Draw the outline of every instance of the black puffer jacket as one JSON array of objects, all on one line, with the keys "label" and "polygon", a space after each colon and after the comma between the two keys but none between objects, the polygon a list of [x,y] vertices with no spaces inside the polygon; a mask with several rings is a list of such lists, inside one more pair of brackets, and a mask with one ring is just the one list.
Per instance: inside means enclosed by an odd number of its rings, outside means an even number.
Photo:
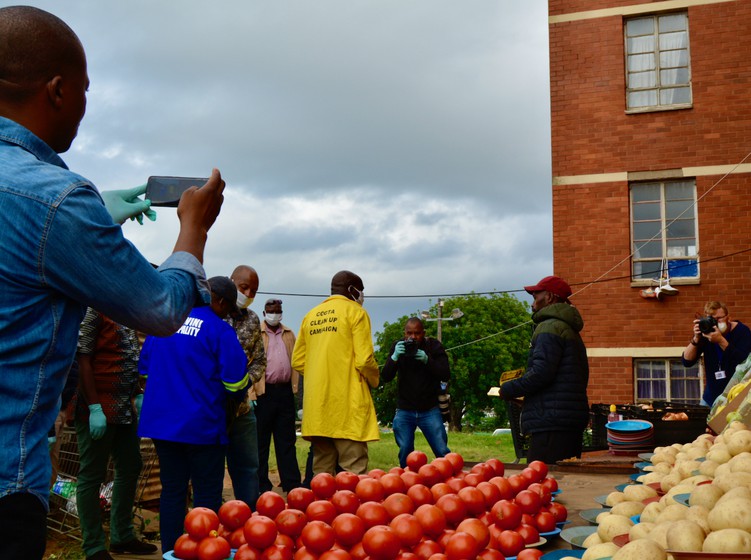
[{"label": "black puffer jacket", "polygon": [[505,383],[500,387],[503,398],[525,397],[521,420],[523,432],[528,434],[537,432],[583,430],[589,421],[589,408],[586,394],[589,372],[586,349],[579,334],[583,327],[583,321],[577,309],[566,303],[555,303],[547,306],[534,313],[532,319],[536,326],[532,339],[526,374],[519,378]]}]

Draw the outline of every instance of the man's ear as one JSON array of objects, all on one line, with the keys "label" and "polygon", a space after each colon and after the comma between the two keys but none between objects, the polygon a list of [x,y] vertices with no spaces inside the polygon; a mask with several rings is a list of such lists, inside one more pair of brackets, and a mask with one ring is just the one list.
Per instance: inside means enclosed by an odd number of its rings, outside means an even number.
[{"label": "man's ear", "polygon": [[62,106],[64,96],[63,91],[63,76],[57,75],[48,81],[46,85],[48,98],[53,107],[59,110]]}]

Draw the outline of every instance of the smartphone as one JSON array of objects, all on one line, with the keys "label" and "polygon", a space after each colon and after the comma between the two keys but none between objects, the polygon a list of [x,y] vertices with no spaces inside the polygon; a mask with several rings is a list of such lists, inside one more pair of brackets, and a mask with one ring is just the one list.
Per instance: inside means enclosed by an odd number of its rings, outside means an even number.
[{"label": "smartphone", "polygon": [[187,189],[193,186],[202,187],[208,180],[208,178],[174,177],[166,176],[149,176],[147,184],[145,198],[150,200],[152,206],[171,207],[177,207],[181,196]]}]

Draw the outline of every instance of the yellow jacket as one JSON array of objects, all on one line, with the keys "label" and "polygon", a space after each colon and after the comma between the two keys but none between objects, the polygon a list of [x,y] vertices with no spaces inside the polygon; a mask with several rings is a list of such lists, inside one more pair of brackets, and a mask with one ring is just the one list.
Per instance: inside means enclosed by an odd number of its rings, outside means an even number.
[{"label": "yellow jacket", "polygon": [[292,357],[292,367],[304,376],[302,435],[306,438],[317,436],[364,441],[379,440],[379,430],[370,388],[378,385],[379,369],[374,356],[370,320],[366,310],[358,303],[340,295],[333,295],[309,312],[303,319]]}]

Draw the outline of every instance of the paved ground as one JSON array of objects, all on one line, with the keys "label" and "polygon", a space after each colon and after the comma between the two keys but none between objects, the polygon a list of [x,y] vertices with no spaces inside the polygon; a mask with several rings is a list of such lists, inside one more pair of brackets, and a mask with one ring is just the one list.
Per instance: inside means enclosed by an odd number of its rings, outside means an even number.
[{"label": "paved ground", "polygon": [[[567,527],[585,525],[589,524],[577,514],[583,510],[599,507],[598,503],[594,501],[595,497],[601,496],[613,491],[616,485],[629,481],[627,474],[598,473],[569,472],[562,470],[552,473],[559,482],[561,493],[557,496],[557,500],[566,506],[569,512],[569,518],[571,522]],[[570,548],[568,544],[557,536],[549,541],[541,550],[545,551]],[[145,556],[123,555],[112,555],[119,560],[154,560],[162,557],[161,552],[153,555]],[[232,499],[231,487],[226,479],[224,497]],[[156,528],[159,520],[154,520],[148,524],[149,532]],[[525,465],[507,465],[507,470],[521,469]],[[277,483],[273,476],[277,473],[272,473],[272,482]]]}]

